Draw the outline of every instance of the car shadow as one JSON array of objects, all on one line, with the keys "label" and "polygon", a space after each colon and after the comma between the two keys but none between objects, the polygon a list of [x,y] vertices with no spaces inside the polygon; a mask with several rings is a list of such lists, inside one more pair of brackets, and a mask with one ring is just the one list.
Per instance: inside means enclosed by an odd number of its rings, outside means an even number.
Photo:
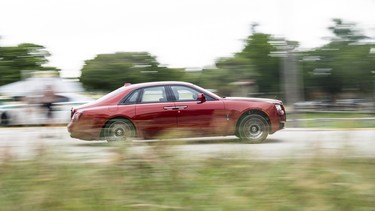
[{"label": "car shadow", "polygon": [[[130,142],[126,143],[131,145],[129,146],[143,146],[166,145],[186,145],[209,144],[249,144],[249,143],[241,141],[241,140],[237,138],[233,138],[219,137],[217,138],[213,138],[209,139],[205,138],[181,139],[163,139],[141,140],[143,139],[138,140],[134,140],[129,143]],[[105,141],[89,141],[91,142],[84,143],[80,143],[76,144],[76,146],[85,147],[111,147],[121,145],[124,143],[109,143]],[[275,139],[269,138],[264,142],[258,144],[273,144],[282,143],[283,141],[279,139]]]},{"label": "car shadow", "polygon": [[[250,143],[242,141],[241,140],[237,138],[232,138],[234,139],[224,139],[206,140],[201,140],[185,141],[182,143],[187,144],[244,144],[248,145],[252,143]],[[282,141],[278,139],[267,139],[266,141],[261,143],[256,143],[261,145],[264,144],[271,144],[282,143]]]},{"label": "car shadow", "polygon": [[268,139],[264,142],[260,144],[269,144],[282,143],[283,141],[279,139],[274,139],[270,138]]},{"label": "car shadow", "polygon": [[85,143],[76,143],[75,146],[82,147],[109,147],[112,145],[105,141],[88,141]]},{"label": "car shadow", "polygon": [[[241,143],[240,140],[235,138],[231,139],[223,139],[217,138],[219,139],[206,140],[208,139],[202,139],[184,140],[159,140],[158,142],[169,144],[177,145],[184,144],[194,145],[199,144],[232,144]],[[151,144],[153,144],[152,142]]]}]

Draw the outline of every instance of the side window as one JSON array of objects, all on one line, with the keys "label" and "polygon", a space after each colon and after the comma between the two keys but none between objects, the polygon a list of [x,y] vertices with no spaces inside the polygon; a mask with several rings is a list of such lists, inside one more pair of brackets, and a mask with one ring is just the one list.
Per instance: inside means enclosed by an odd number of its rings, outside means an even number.
[{"label": "side window", "polygon": [[157,87],[154,87],[144,88],[141,100],[141,103],[146,103],[163,102],[167,102],[167,97],[165,87],[161,86]]},{"label": "side window", "polygon": [[142,91],[140,90],[136,90],[136,91],[130,94],[130,96],[126,96],[124,100],[126,101],[122,101],[121,105],[122,104],[136,104],[138,99],[139,93]]},{"label": "side window", "polygon": [[176,101],[196,101],[197,99],[197,95],[200,93],[196,90],[185,86],[171,86],[173,92],[176,99]]},{"label": "side window", "polygon": [[138,90],[134,92],[126,99],[125,104],[136,104],[137,102],[138,97],[140,92],[140,90]]}]

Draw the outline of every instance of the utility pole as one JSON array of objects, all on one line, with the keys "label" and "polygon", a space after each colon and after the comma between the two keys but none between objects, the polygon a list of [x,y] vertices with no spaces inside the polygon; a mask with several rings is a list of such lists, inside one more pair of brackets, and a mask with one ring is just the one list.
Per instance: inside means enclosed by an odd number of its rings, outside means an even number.
[{"label": "utility pole", "polygon": [[272,56],[280,58],[281,62],[280,71],[280,87],[283,93],[284,97],[284,103],[288,110],[288,119],[292,120],[292,127],[299,127],[297,120],[298,114],[294,109],[294,104],[302,100],[303,87],[302,78],[299,73],[298,64],[298,56],[295,50],[297,43],[289,42],[284,39],[278,39],[271,44],[278,50],[272,54]]},{"label": "utility pole", "polygon": [[373,97],[372,101],[371,106],[372,104],[372,109],[371,109],[374,114],[375,114],[375,71],[371,71],[372,75],[373,88],[373,92],[372,95],[373,93],[372,99]]},{"label": "utility pole", "polygon": [[281,67],[282,75],[282,89],[284,93],[286,105],[289,109],[289,119],[292,119],[292,127],[298,127],[299,125],[297,120],[299,115],[294,109],[294,104],[301,100],[303,91],[301,86],[302,82],[298,69],[298,61],[297,54],[295,50],[295,46],[289,45],[286,41],[284,48],[285,55],[282,58],[282,69]]}]

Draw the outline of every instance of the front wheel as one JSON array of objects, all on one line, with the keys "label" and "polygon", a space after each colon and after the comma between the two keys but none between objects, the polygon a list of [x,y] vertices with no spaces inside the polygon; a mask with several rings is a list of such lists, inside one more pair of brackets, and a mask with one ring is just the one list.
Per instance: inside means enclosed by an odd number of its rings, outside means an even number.
[{"label": "front wheel", "polygon": [[113,119],[109,121],[104,129],[104,135],[105,139],[109,142],[121,141],[125,141],[135,137],[135,128],[134,126],[129,120],[125,119]]},{"label": "front wheel", "polygon": [[250,143],[259,143],[264,142],[268,135],[268,130],[269,126],[265,118],[257,114],[250,114],[242,119],[238,127],[238,135],[241,140]]}]

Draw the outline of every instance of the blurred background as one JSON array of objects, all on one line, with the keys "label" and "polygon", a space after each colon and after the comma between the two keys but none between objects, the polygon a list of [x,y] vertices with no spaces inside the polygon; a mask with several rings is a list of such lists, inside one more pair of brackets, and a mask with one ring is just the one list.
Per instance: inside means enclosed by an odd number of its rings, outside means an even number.
[{"label": "blurred background", "polygon": [[[16,0],[3,2],[0,18],[0,85],[1,105],[25,100],[25,96],[42,95],[43,87],[54,84],[57,93],[74,93],[96,98],[127,83],[135,83],[151,81],[169,81],[174,80],[191,82],[224,96],[269,97],[283,100],[289,111],[346,111],[370,114],[374,112],[375,84],[375,41],[374,17],[371,10],[375,5],[374,1],[332,1],[328,2],[314,1],[219,1],[185,1],[177,2],[164,0],[157,2],[143,0],[137,3],[118,1],[85,1],[78,3],[71,1],[57,4],[41,0],[29,1]],[[90,101],[86,98],[70,100],[66,97],[60,101]],[[88,9],[81,14],[83,7]]]},{"label": "blurred background", "polygon": [[[0,126],[0,210],[224,210],[374,210],[375,204],[375,144],[375,29],[374,0],[159,0],[66,0],[62,1],[40,0],[2,0],[0,4]],[[70,138],[65,126],[70,119],[71,108],[94,100],[127,83],[139,83],[149,81],[188,81],[223,96],[263,97],[283,100],[287,110],[287,128],[271,136],[265,144],[249,145],[241,143],[234,137],[217,137],[184,141],[169,141],[168,133],[158,141],[137,140],[116,145],[100,141],[86,142]],[[6,127],[12,125],[41,125],[49,127]]]}]

